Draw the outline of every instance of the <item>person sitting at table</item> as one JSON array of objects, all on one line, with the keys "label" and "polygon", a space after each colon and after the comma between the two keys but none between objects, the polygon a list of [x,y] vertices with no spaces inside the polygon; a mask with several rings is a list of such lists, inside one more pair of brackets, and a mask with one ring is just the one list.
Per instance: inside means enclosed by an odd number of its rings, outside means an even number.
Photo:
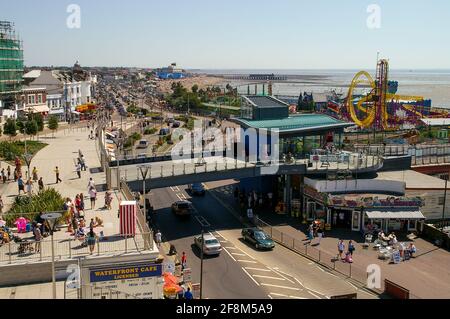
[{"label": "person sitting at table", "polygon": [[80,227],[79,227],[76,233],[76,238],[80,240],[84,240],[84,239],[86,235],[84,231],[84,228]]},{"label": "person sitting at table", "polygon": [[410,255],[411,258],[414,258],[414,255],[417,251],[416,246],[412,243],[411,242],[408,248],[408,251]]}]

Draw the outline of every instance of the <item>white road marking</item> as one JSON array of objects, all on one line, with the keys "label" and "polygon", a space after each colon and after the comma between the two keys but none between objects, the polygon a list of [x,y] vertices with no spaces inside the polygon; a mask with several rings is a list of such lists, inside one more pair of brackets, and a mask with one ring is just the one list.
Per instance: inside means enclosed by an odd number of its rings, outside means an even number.
[{"label": "white road marking", "polygon": [[284,289],[299,291],[301,291],[301,289],[293,287],[283,286],[275,285],[271,284],[261,283],[261,285],[266,286],[279,288]]},{"label": "white road marking", "polygon": [[209,222],[202,216],[195,216],[195,218],[203,227],[207,227],[211,226]]},{"label": "white road marking", "polygon": [[282,297],[288,297],[290,296],[282,294],[276,293],[270,293],[270,295],[272,295]]},{"label": "white road marking", "polygon": [[256,264],[257,262],[256,261],[242,260],[236,260],[239,262],[248,263],[252,263]]},{"label": "white road marking", "polygon": [[310,291],[307,292],[312,295],[318,299],[321,299],[319,296],[314,293]]},{"label": "white road marking", "polygon": [[269,293],[268,297],[271,299],[273,299],[273,298]]},{"label": "white road marking", "polygon": [[284,278],[276,277],[267,276],[261,275],[253,275],[253,277],[261,278],[272,279],[276,280],[285,281],[285,279]]},{"label": "white road marking", "polygon": [[227,249],[235,250],[238,248],[232,247],[223,247]]},{"label": "white road marking", "polygon": [[353,283],[347,282],[348,284],[352,286],[355,290],[359,290],[359,288],[352,284]]},{"label": "white road marking", "polygon": [[[274,269],[272,269],[273,271],[274,272],[280,276],[284,278],[293,284],[295,284],[295,282],[284,276],[278,271]],[[271,268],[269,267],[268,267],[269,269]]]},{"label": "white road marking", "polygon": [[325,272],[327,272],[321,268],[321,267],[316,265],[316,266],[320,271]]},{"label": "white road marking", "polygon": [[233,259],[236,263],[236,259],[229,253],[227,249],[222,249]]},{"label": "white road marking", "polygon": [[252,278],[253,283],[254,281],[256,285],[259,286],[261,285],[246,271],[244,267],[242,267],[242,269],[250,278],[251,280]]},{"label": "white road marking", "polygon": [[227,241],[226,241],[223,240],[218,242],[222,243],[228,243],[228,241]]},{"label": "white road marking", "polygon": [[232,253],[233,255],[238,256],[247,256],[245,254],[237,253]]},{"label": "white road marking", "polygon": [[187,198],[185,194],[183,193],[181,193],[181,198],[182,196],[183,200],[186,200]]},{"label": "white road marking", "polygon": [[265,272],[272,272],[271,270],[258,268],[244,267],[248,270],[262,271]]},{"label": "white road marking", "polygon": [[177,194],[176,195],[180,201],[184,200],[179,196],[181,195]]},{"label": "white road marking", "polygon": [[296,299],[306,299],[308,298],[293,296],[289,296],[289,298]]},{"label": "white road marking", "polygon": [[217,234],[221,237],[227,241],[228,241],[220,232],[216,231]]}]

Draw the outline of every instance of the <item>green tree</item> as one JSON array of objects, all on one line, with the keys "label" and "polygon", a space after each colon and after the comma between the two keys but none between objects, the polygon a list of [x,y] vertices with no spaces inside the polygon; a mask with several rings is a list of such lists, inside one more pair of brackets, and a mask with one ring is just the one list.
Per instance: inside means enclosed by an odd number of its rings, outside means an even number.
[{"label": "green tree", "polygon": [[58,128],[59,122],[58,124],[58,119],[57,117],[53,115],[54,116],[50,116],[48,122],[48,127],[51,131],[52,129],[53,136],[54,138],[54,133]]},{"label": "green tree", "polygon": [[32,115],[31,119],[35,121],[37,125],[39,133],[40,132],[44,130],[44,119],[42,114],[41,113],[37,113]]},{"label": "green tree", "polygon": [[28,120],[25,124],[25,134],[30,135],[32,136],[37,134],[38,132],[38,125],[36,121],[34,120]]},{"label": "green tree", "polygon": [[199,86],[196,84],[195,83],[192,87],[191,91],[193,92],[191,93],[197,94],[199,89]]},{"label": "green tree", "polygon": [[17,127],[15,119],[9,118],[8,118],[4,126],[4,134],[8,135],[11,139],[14,135],[15,137],[17,134],[18,127]]}]

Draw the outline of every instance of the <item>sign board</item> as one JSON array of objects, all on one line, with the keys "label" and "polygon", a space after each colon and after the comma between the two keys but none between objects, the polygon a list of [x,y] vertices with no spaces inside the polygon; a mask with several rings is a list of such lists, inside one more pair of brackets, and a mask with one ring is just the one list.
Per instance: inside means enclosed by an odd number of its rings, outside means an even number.
[{"label": "sign board", "polygon": [[400,252],[401,251],[395,250],[392,255],[392,260],[395,264],[399,264],[401,261],[401,257]]},{"label": "sign board", "polygon": [[190,268],[186,268],[185,270],[184,268],[183,275],[183,280],[185,284],[193,283],[192,282],[192,270]]},{"label": "sign board", "polygon": [[174,274],[175,270],[175,263],[171,261],[169,261],[163,264],[163,273],[169,273]]},{"label": "sign board", "polygon": [[132,279],[141,278],[162,276],[162,264],[135,264],[137,265],[127,266],[106,268],[90,269],[90,283],[98,282],[120,280]]},{"label": "sign board", "polygon": [[133,264],[101,267],[93,267],[87,269],[86,277],[90,279],[90,285],[93,289],[82,293],[85,297],[91,299],[127,298],[127,294],[138,298],[147,299],[160,299],[162,295],[163,280],[161,280],[162,276],[163,264],[145,263],[142,262]]},{"label": "sign board", "polygon": [[192,284],[192,288],[193,298],[196,299],[200,299],[200,291],[201,287],[200,284]]}]

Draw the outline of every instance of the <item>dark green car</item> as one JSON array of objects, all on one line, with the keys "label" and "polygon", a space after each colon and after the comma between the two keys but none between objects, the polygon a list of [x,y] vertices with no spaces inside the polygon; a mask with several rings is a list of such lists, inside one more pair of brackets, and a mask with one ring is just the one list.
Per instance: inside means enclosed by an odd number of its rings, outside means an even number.
[{"label": "dark green car", "polygon": [[256,249],[266,249],[270,250],[274,248],[275,244],[271,237],[261,230],[257,228],[249,228],[247,229],[243,229],[242,232],[242,236],[244,240],[250,243],[255,246]]}]

